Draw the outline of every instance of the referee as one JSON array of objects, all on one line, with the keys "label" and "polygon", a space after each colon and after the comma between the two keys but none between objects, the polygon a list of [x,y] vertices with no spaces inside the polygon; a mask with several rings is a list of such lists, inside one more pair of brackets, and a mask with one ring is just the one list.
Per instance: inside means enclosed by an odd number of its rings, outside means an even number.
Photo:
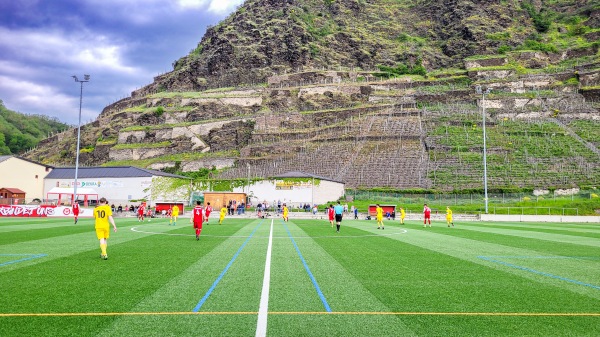
[{"label": "referee", "polygon": [[339,234],[341,222],[342,220],[344,207],[340,204],[340,201],[338,201],[336,206],[334,206],[335,219],[336,223],[337,231]]}]

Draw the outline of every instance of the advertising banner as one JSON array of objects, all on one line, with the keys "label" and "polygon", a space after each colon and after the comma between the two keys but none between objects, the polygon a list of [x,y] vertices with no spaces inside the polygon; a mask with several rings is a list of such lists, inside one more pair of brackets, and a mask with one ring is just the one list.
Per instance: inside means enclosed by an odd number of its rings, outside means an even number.
[{"label": "advertising banner", "polygon": [[[0,205],[0,217],[73,217],[72,208],[69,206],[61,206],[39,205]],[[79,217],[93,217],[93,209],[80,208]]]}]

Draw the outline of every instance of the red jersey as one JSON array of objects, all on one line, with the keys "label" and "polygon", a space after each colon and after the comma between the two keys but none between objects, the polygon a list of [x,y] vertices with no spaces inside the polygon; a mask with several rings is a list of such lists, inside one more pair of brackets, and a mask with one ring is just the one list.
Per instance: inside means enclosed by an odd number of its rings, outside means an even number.
[{"label": "red jersey", "polygon": [[205,212],[206,218],[208,218],[210,214],[213,210],[212,206],[208,205],[209,206],[206,206]]},{"label": "red jersey", "polygon": [[334,216],[335,212],[333,208],[329,208],[328,211],[328,216],[330,221],[334,220]]},{"label": "red jersey", "polygon": [[79,204],[77,202],[72,205],[72,210],[74,215],[79,215]]},{"label": "red jersey", "polygon": [[425,217],[430,217],[431,211],[431,209],[430,208],[426,206],[424,209],[424,213]]},{"label": "red jersey", "polygon": [[193,212],[193,222],[196,224],[201,224],[203,221],[203,210],[202,206],[195,206],[192,212]]},{"label": "red jersey", "polygon": [[143,205],[138,208],[138,213],[139,215],[143,215],[144,213],[144,209],[145,209]]}]

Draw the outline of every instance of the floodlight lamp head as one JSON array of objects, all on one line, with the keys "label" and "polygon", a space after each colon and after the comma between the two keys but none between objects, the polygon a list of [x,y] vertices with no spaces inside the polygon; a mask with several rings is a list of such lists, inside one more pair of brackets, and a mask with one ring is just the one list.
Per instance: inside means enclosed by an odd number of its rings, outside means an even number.
[{"label": "floodlight lamp head", "polygon": [[90,75],[89,74],[85,74],[84,76],[84,80],[87,81],[91,80],[90,79]]},{"label": "floodlight lamp head", "polygon": [[76,77],[78,76],[73,75],[72,78],[77,82],[79,82],[78,78]]}]

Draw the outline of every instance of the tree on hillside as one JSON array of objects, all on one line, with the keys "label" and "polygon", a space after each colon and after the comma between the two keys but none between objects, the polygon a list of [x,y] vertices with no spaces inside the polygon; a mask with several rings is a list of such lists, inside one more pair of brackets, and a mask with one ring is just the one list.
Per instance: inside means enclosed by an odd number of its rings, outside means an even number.
[{"label": "tree on hillside", "polygon": [[4,134],[0,133],[0,155],[6,155],[11,154],[11,153],[10,149],[6,146],[5,142],[5,138]]},{"label": "tree on hillside", "polygon": [[50,118],[46,116],[36,115],[27,115],[12,111],[6,108],[0,99],[0,154],[16,154],[21,153],[36,145],[50,133],[58,132],[66,129],[69,125],[62,123],[55,118]]}]

